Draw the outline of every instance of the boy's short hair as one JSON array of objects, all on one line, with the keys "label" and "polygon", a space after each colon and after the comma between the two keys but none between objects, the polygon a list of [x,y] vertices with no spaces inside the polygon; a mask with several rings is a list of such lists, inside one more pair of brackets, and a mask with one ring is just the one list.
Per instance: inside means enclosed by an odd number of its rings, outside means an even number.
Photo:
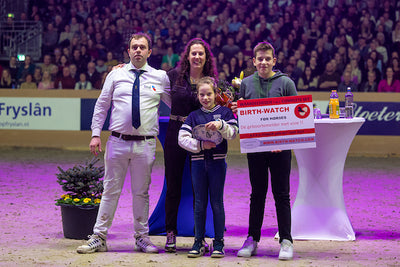
[{"label": "boy's short hair", "polygon": [[262,51],[267,51],[271,49],[273,58],[275,58],[275,50],[273,46],[268,42],[260,42],[254,47],[253,52],[255,58],[257,53],[257,52]]}]

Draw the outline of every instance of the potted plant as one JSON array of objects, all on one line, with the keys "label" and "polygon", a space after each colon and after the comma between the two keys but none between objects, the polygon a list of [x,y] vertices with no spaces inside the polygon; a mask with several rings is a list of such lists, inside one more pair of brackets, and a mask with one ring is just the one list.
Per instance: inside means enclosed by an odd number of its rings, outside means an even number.
[{"label": "potted plant", "polygon": [[87,239],[88,235],[92,234],[93,228],[95,223],[103,189],[103,180],[101,179],[104,175],[104,166],[93,166],[101,159],[94,157],[91,161],[86,161],[85,165],[75,165],[74,167],[64,170],[58,166],[57,181],[65,192],[59,199],[56,199],[56,205],[60,206],[61,210],[64,236],[67,238],[78,239]]}]

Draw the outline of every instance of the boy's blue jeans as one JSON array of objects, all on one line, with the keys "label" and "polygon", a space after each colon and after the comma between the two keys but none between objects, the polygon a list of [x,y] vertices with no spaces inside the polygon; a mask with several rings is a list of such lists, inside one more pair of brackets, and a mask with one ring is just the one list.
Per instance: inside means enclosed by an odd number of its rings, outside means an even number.
[{"label": "boy's blue jeans", "polygon": [[215,240],[222,240],[224,236],[225,224],[225,214],[224,209],[223,196],[226,173],[226,164],[225,159],[219,159],[215,160],[211,159],[192,161],[192,166],[191,170],[192,174],[192,180],[195,202],[194,214],[195,226],[195,238],[200,240],[204,239],[207,207],[208,203],[208,194],[210,197],[210,202],[213,213],[214,230],[215,234]]}]

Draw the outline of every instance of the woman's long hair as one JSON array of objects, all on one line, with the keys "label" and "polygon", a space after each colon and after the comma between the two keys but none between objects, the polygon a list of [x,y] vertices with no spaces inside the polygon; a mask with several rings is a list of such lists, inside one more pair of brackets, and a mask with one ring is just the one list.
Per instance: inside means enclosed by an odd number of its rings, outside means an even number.
[{"label": "woman's long hair", "polygon": [[214,57],[212,53],[208,43],[206,43],[203,39],[199,38],[192,38],[187,44],[182,54],[181,55],[181,59],[179,63],[178,62],[179,76],[179,80],[183,80],[185,75],[190,75],[190,66],[189,57],[191,46],[198,44],[202,45],[204,47],[206,56],[206,61],[203,68],[203,75],[206,76],[213,77],[211,78],[217,79],[218,76],[217,71],[215,64]]}]

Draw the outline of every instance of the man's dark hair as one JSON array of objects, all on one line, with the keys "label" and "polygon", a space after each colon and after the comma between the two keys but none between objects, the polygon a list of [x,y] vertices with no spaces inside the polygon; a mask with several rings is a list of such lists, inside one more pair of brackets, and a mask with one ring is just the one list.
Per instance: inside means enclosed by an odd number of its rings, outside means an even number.
[{"label": "man's dark hair", "polygon": [[131,42],[133,39],[137,40],[143,38],[145,38],[147,40],[148,44],[148,48],[149,50],[152,49],[152,42],[150,37],[146,33],[140,32],[138,33],[132,34],[129,40],[128,47],[130,47]]}]

